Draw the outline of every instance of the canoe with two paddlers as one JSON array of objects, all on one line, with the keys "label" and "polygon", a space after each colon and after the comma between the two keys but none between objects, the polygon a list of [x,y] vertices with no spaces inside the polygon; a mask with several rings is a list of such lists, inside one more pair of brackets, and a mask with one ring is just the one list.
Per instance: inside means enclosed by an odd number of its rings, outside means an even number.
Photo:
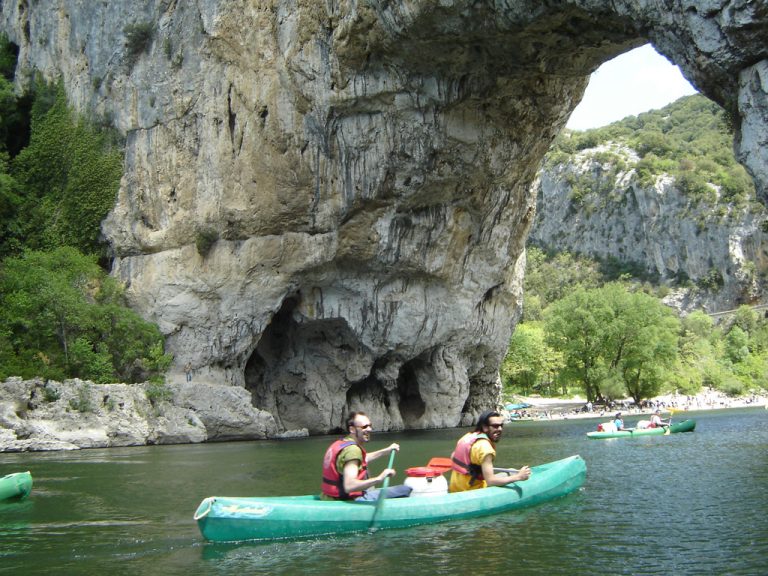
[{"label": "canoe with two paddlers", "polygon": [[203,500],[194,515],[203,536],[211,541],[267,540],[312,537],[370,530],[375,520],[375,529],[392,529],[489,515],[534,505],[566,495],[579,488],[586,479],[586,464],[580,456],[576,455],[564,459],[532,467],[530,479],[503,486],[453,493],[426,492],[423,496],[387,499],[385,505],[376,509],[375,502],[336,501],[323,500],[317,495],[286,497],[209,497]]},{"label": "canoe with two paddlers", "polygon": [[688,419],[668,426],[662,426],[654,428],[645,428],[639,429],[635,428],[607,431],[595,431],[586,433],[587,437],[594,439],[621,438],[632,437],[665,435],[673,433],[690,432],[695,429],[696,422],[692,419]]}]

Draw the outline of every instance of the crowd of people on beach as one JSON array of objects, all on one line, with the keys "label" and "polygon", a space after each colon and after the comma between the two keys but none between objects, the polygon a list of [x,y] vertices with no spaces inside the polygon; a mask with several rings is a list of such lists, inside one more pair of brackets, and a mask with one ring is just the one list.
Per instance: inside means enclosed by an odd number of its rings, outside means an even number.
[{"label": "crowd of people on beach", "polygon": [[628,414],[653,414],[657,410],[667,411],[704,410],[758,406],[768,406],[768,396],[754,394],[735,399],[715,390],[707,390],[695,395],[673,394],[644,400],[637,404],[631,399],[616,400],[603,404],[594,404],[590,401],[574,399],[568,402],[542,402],[537,406],[536,400],[529,399],[533,406],[528,409],[509,412],[508,419],[513,420],[543,420],[598,417],[603,417],[619,411]]}]

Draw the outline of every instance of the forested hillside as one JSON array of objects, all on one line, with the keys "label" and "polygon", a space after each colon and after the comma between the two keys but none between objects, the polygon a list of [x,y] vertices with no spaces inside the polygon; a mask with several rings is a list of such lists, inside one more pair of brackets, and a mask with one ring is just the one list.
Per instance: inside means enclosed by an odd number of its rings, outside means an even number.
[{"label": "forested hillside", "polygon": [[732,150],[732,137],[725,113],[701,96],[685,97],[659,111],[648,112],[596,130],[584,132],[564,132],[553,147],[540,174],[536,218],[528,242],[549,251],[568,251],[591,257],[672,288],[668,302],[685,312],[700,309],[710,312],[732,309],[742,304],[760,304],[766,300],[766,278],[768,274],[768,210],[756,200],[754,184],[742,166],[737,163]]},{"label": "forested hillside", "polygon": [[[666,107],[587,132],[564,131],[552,148],[542,172],[542,192],[528,250],[523,321],[517,327],[501,371],[505,387],[509,392],[556,394],[582,393],[591,400],[631,397],[637,400],[673,391],[692,394],[707,386],[735,395],[768,388],[768,325],[763,315],[744,304],[761,303],[766,269],[762,240],[766,219],[765,207],[756,201],[754,184],[732,153],[732,133],[727,116],[714,104],[699,95],[682,98]],[[715,307],[738,308],[738,312],[717,325],[706,312]]]},{"label": "forested hillside", "polygon": [[[701,95],[692,95],[680,99],[663,108],[632,116],[604,127],[586,131],[564,131],[556,141],[547,159],[547,166],[567,163],[575,152],[611,145],[625,151],[596,150],[594,156],[598,160],[613,160],[612,168],[617,172],[631,168],[635,171],[638,186],[650,186],[659,176],[668,175],[674,177],[677,189],[696,202],[704,202],[724,215],[744,206],[756,204],[754,184],[744,168],[736,160],[733,153],[733,130],[729,116],[716,104]],[[575,194],[595,190],[580,188],[577,182]],[[610,194],[611,190],[604,188],[601,192]]]}]

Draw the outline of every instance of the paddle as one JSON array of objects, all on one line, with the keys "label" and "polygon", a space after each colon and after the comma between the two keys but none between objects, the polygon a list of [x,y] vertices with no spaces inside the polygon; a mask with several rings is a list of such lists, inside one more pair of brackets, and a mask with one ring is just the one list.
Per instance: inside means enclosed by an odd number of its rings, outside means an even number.
[{"label": "paddle", "polygon": [[670,416],[666,430],[664,435],[670,435],[671,433],[672,418],[673,418],[675,412],[680,411],[682,411],[671,408],[668,409],[669,413],[670,411]]},{"label": "paddle", "polygon": [[[384,480],[377,499],[369,530],[375,529],[375,524],[377,517],[379,514],[386,496],[386,492],[389,485],[390,476],[387,476]],[[387,468],[392,468],[396,451],[393,449],[391,451]]]}]

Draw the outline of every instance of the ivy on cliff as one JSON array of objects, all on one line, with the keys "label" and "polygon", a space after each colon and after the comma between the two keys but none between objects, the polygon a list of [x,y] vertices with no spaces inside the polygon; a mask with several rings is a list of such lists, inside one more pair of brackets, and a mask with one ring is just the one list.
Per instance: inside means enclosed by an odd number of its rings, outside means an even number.
[{"label": "ivy on cliff", "polygon": [[39,84],[32,112],[30,144],[20,152],[12,162],[11,175],[23,192],[23,199],[17,212],[25,248],[50,249],[61,246],[73,246],[84,252],[97,252],[101,248],[99,240],[100,224],[114,204],[122,172],[122,153],[112,145],[113,138],[106,132],[98,130],[77,115],[68,107],[62,84],[51,87]]}]

